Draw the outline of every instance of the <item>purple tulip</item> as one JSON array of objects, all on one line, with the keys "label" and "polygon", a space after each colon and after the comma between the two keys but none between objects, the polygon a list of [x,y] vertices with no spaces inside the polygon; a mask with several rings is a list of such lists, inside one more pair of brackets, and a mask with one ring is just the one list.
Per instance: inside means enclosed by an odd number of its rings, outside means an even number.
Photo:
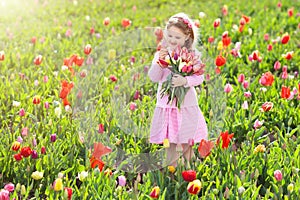
[{"label": "purple tulip", "polygon": [[125,186],[126,184],[126,177],[122,175],[118,177],[118,182],[119,186]]},{"label": "purple tulip", "polygon": [[38,158],[38,154],[34,149],[31,154],[31,158],[33,159],[37,159]]},{"label": "purple tulip", "polygon": [[174,58],[174,60],[177,61],[178,59],[178,55],[175,51]]},{"label": "purple tulip", "polygon": [[19,136],[18,135],[17,140],[20,144],[21,142],[22,144],[23,140],[21,136]]},{"label": "purple tulip", "polygon": [[56,140],[56,134],[52,134],[50,137],[51,142],[55,142]]}]

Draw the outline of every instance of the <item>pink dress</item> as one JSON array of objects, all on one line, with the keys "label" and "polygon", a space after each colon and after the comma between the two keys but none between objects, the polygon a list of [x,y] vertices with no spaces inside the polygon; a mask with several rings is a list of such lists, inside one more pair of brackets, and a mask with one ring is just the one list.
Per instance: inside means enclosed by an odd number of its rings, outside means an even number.
[{"label": "pink dress", "polygon": [[191,139],[193,139],[195,143],[199,142],[203,139],[207,139],[207,126],[205,120],[201,111],[198,105],[197,96],[194,86],[200,85],[204,79],[204,75],[194,75],[186,77],[187,81],[187,86],[185,87],[190,87],[181,106],[180,111],[176,106],[174,101],[172,104],[173,105],[167,104],[168,96],[161,97],[160,92],[162,84],[166,80],[167,76],[171,73],[169,69],[164,69],[160,67],[157,63],[159,56],[159,52],[156,52],[150,69],[148,73],[151,80],[159,83],[157,94],[157,98],[156,107],[154,111],[150,132],[150,143],[162,144],[164,139],[168,138],[170,143],[174,143],[178,144],[187,143]]}]

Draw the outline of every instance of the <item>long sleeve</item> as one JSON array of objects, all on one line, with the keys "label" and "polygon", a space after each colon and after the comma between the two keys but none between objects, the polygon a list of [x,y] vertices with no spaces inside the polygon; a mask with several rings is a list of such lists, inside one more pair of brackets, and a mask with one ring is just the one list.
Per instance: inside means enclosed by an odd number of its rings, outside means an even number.
[{"label": "long sleeve", "polygon": [[192,87],[202,84],[204,80],[204,76],[203,74],[201,75],[195,75],[187,76],[185,77],[187,81],[187,83],[185,87]]},{"label": "long sleeve", "polygon": [[159,56],[159,52],[156,52],[150,68],[148,72],[148,75],[150,79],[154,82],[158,82],[162,80],[163,76],[163,73],[164,71],[157,63]]}]

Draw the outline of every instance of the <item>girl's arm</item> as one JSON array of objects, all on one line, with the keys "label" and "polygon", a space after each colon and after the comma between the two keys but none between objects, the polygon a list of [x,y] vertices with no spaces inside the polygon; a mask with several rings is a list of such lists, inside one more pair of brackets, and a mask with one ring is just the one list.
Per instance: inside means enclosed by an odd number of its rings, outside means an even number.
[{"label": "girl's arm", "polygon": [[159,51],[157,51],[154,56],[154,58],[152,62],[151,66],[148,72],[148,74],[150,78],[153,82],[157,82],[161,81],[161,80],[163,76],[163,70],[159,65],[158,63],[157,65],[157,62],[159,58]]},{"label": "girl's arm", "polygon": [[201,75],[197,75],[193,74],[195,75],[187,76],[185,77],[187,81],[186,85],[183,86],[185,87],[192,87],[202,84],[204,80],[204,76],[203,74]]}]

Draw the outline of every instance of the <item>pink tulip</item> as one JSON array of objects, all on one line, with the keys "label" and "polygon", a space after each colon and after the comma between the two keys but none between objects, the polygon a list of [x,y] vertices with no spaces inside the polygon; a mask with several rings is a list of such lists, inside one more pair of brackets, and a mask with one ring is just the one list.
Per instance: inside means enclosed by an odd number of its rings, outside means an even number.
[{"label": "pink tulip", "polygon": [[243,82],[243,86],[246,90],[249,86],[249,82],[248,81],[245,81]]},{"label": "pink tulip", "polygon": [[135,99],[133,100],[135,100],[139,99],[140,95],[139,91],[137,89],[136,91],[133,98]]},{"label": "pink tulip", "polygon": [[270,51],[273,49],[273,46],[270,44],[267,45],[267,50]]},{"label": "pink tulip", "polygon": [[194,139],[190,138],[188,141],[188,143],[191,147],[192,146],[194,145]]},{"label": "pink tulip", "polygon": [[49,102],[45,102],[44,104],[44,108],[48,109],[49,107]]},{"label": "pink tulip", "polygon": [[242,105],[242,109],[243,109],[247,110],[249,106],[248,107],[248,103],[249,102],[245,101],[244,102]]},{"label": "pink tulip", "polygon": [[283,79],[287,79],[288,78],[288,74],[285,70],[282,74],[281,78]]},{"label": "pink tulip", "polygon": [[21,108],[19,112],[19,116],[23,117],[24,115],[25,117],[25,112],[24,108]]},{"label": "pink tulip", "polygon": [[9,200],[10,199],[9,195],[9,191],[8,191],[4,189],[3,188],[0,192],[0,199],[3,200]]},{"label": "pink tulip", "polygon": [[254,129],[260,128],[263,124],[263,121],[259,121],[257,118],[255,122],[254,123],[254,127],[253,125]]},{"label": "pink tulip", "polygon": [[28,134],[28,128],[26,127],[25,126],[22,130],[21,135],[23,136],[27,136]]},{"label": "pink tulip", "polygon": [[14,190],[14,184],[10,183],[9,183],[5,185],[4,188],[6,190],[10,192],[13,192]]},{"label": "pink tulip", "polygon": [[137,107],[136,103],[132,102],[130,104],[130,110],[133,111],[137,108]]},{"label": "pink tulip", "polygon": [[44,83],[47,83],[48,81],[48,76],[45,75],[43,78]]},{"label": "pink tulip", "polygon": [[274,176],[277,181],[281,181],[282,179],[282,172],[279,170],[275,170],[274,172]]},{"label": "pink tulip", "polygon": [[245,75],[244,74],[240,74],[238,77],[238,81],[239,83],[243,83],[245,79]]},{"label": "pink tulip", "polygon": [[244,96],[247,98],[250,98],[252,95],[250,91],[246,92],[244,92]]},{"label": "pink tulip", "polygon": [[23,142],[23,138],[20,136],[18,136],[17,139],[18,142],[21,143]]},{"label": "pink tulip", "polygon": [[72,33],[71,29],[68,29],[65,34],[66,37],[70,37],[72,34]]},{"label": "pink tulip", "polygon": [[232,88],[231,84],[227,83],[224,88],[224,92],[227,93],[228,93],[232,92],[233,88]]},{"label": "pink tulip", "polygon": [[285,64],[282,69],[283,72],[287,72],[287,66]]},{"label": "pink tulip", "polygon": [[269,40],[269,34],[267,32],[264,36],[264,40],[267,41]]},{"label": "pink tulip", "polygon": [[281,66],[281,63],[278,61],[276,61],[274,65],[274,69],[277,70],[279,70]]}]

